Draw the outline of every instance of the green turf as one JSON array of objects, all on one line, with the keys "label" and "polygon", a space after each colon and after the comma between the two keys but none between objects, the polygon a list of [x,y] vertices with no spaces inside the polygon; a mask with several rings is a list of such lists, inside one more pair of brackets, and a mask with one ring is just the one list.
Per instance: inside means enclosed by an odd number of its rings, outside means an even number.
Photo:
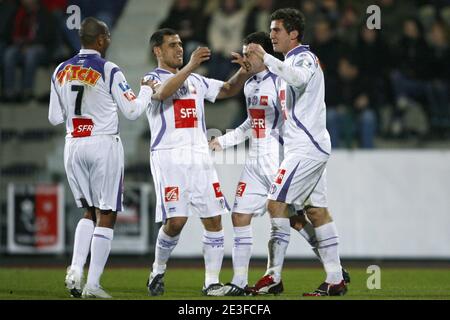
[{"label": "green turf", "polygon": [[[349,268],[352,279],[347,296],[341,297],[334,297],[326,299],[450,299],[450,269],[395,269],[385,268],[381,270],[381,290],[368,290],[366,284],[368,276],[365,269],[355,268]],[[165,278],[166,292],[163,297],[148,297],[145,284],[148,276],[147,268],[107,268],[102,278],[102,286],[116,299],[132,300],[143,299],[171,299],[175,300],[192,299],[216,299],[212,297],[203,297],[200,292],[204,275],[202,269],[193,269],[169,268]],[[64,287],[65,268],[40,269],[8,268],[0,268],[0,299],[69,299],[68,294]],[[249,300],[260,299],[304,299],[300,294],[315,288],[323,279],[323,272],[319,269],[295,268],[286,268],[283,272],[283,279],[285,290],[283,294],[279,296],[238,297],[223,297],[219,299],[245,299]],[[252,269],[249,276],[249,281],[252,285],[262,274],[264,269]],[[225,282],[230,281],[232,274],[232,270],[228,268],[221,271],[221,280]],[[310,299],[324,299],[322,298],[306,298]]]}]

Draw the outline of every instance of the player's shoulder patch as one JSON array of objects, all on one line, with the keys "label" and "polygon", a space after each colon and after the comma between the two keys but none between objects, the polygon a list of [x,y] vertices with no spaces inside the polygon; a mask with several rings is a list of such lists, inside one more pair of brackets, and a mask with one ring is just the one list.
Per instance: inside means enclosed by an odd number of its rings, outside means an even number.
[{"label": "player's shoulder patch", "polygon": [[309,69],[316,68],[318,65],[318,60],[316,56],[312,53],[309,51],[304,51],[294,57],[293,65],[299,67],[305,67]]}]

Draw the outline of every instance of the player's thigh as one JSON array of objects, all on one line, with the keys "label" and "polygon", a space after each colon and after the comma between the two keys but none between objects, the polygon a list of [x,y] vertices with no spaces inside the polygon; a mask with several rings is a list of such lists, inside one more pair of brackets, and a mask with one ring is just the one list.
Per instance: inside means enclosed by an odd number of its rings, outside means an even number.
[{"label": "player's thigh", "polygon": [[189,199],[189,192],[186,178],[189,173],[188,167],[182,164],[175,162],[173,152],[170,150],[162,150],[158,151],[152,151],[150,156],[151,168],[157,199],[155,219],[156,222],[163,222],[172,217],[187,217],[191,215],[188,209]]},{"label": "player's thigh", "polygon": [[247,161],[242,172],[236,189],[235,198],[232,211],[244,214],[255,214],[255,216],[263,215],[266,211],[267,196],[270,185],[270,177],[266,177],[264,171],[259,166],[257,161]]},{"label": "player's thigh", "polygon": [[201,218],[208,218],[228,213],[230,212],[230,208],[223,194],[217,173],[211,160],[209,154],[196,155],[202,161],[190,167],[189,176],[190,201],[192,212],[196,214]]},{"label": "player's thigh", "polygon": [[116,212],[122,211],[124,170],[124,153],[121,139],[117,136],[104,135],[106,136],[99,136],[96,142],[90,145],[91,152],[90,163],[90,179],[91,191],[94,203],[100,210],[110,210]]},{"label": "player's thigh", "polygon": [[269,199],[279,202],[283,202],[288,204],[295,203],[302,203],[309,198],[312,192],[316,186],[326,166],[326,162],[325,162],[299,157],[292,156],[285,159],[281,165],[270,191]]},{"label": "player's thigh", "polygon": [[89,167],[87,164],[85,157],[86,154],[85,147],[81,139],[66,139],[64,151],[64,166],[69,186],[72,192],[78,207],[92,207],[93,203],[90,192],[89,177]]},{"label": "player's thigh", "polygon": [[327,173],[325,168],[322,174],[316,185],[308,198],[304,202],[300,202],[301,199],[296,200],[293,204],[295,209],[298,211],[309,207],[322,208],[328,208],[327,193]]}]

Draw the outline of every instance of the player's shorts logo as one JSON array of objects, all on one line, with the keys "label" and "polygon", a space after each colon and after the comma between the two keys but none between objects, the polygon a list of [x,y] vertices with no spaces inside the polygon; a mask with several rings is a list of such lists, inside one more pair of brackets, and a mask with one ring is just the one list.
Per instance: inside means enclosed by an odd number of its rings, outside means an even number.
[{"label": "player's shorts logo", "polygon": [[252,133],[254,138],[264,138],[265,136],[265,128],[266,130],[265,121],[265,110],[263,109],[249,109],[249,111],[251,118]]},{"label": "player's shorts logo", "polygon": [[242,197],[245,191],[246,187],[246,183],[244,182],[239,182],[237,187],[236,196],[238,197]]},{"label": "player's shorts logo", "polygon": [[277,184],[281,184],[282,181],[284,177],[286,170],[284,169],[279,169],[276,177],[275,182]]},{"label": "player's shorts logo", "polygon": [[94,125],[92,119],[82,118],[72,118],[72,122],[74,130],[72,132],[72,137],[86,137],[91,136]]},{"label": "player's shorts logo", "polygon": [[223,192],[222,194],[221,188],[219,182],[215,182],[217,183],[213,183],[213,186],[216,198],[223,197]]},{"label": "player's shorts logo", "polygon": [[165,187],[165,202],[174,202],[179,200],[179,188],[177,187]]},{"label": "player's shorts logo", "polygon": [[260,99],[260,105],[263,106],[268,106],[268,96],[261,96]]},{"label": "player's shorts logo", "polygon": [[198,126],[197,111],[194,99],[173,99],[174,112],[175,124],[175,128],[194,128]]}]

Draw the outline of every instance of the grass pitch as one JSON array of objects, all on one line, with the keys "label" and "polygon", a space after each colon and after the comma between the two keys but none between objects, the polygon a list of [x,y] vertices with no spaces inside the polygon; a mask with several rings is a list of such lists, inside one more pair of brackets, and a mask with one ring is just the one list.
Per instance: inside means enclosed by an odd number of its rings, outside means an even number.
[{"label": "grass pitch", "polygon": [[[417,299],[450,300],[450,269],[407,269],[381,268],[381,289],[368,290],[366,283],[369,276],[363,268],[349,268],[351,279],[348,294],[343,297],[333,297],[324,299]],[[199,268],[173,268],[169,266],[165,279],[166,293],[161,297],[148,297],[146,286],[148,274],[148,268],[106,268],[105,272],[102,277],[102,285],[115,299],[128,300],[162,299],[175,300],[184,300],[217,299],[202,296],[201,291],[204,275],[204,271]],[[48,300],[71,299],[64,286],[65,268],[0,268],[0,300],[32,300],[41,299]],[[238,297],[220,297],[220,299],[275,300],[322,299],[325,298],[301,298],[301,293],[315,289],[324,280],[324,272],[318,268],[286,268],[283,272],[284,294],[277,296]],[[255,268],[250,270],[249,279],[250,284],[254,284],[265,270],[261,268]],[[232,269],[224,268],[221,274],[221,282],[229,282],[232,276]]]}]

